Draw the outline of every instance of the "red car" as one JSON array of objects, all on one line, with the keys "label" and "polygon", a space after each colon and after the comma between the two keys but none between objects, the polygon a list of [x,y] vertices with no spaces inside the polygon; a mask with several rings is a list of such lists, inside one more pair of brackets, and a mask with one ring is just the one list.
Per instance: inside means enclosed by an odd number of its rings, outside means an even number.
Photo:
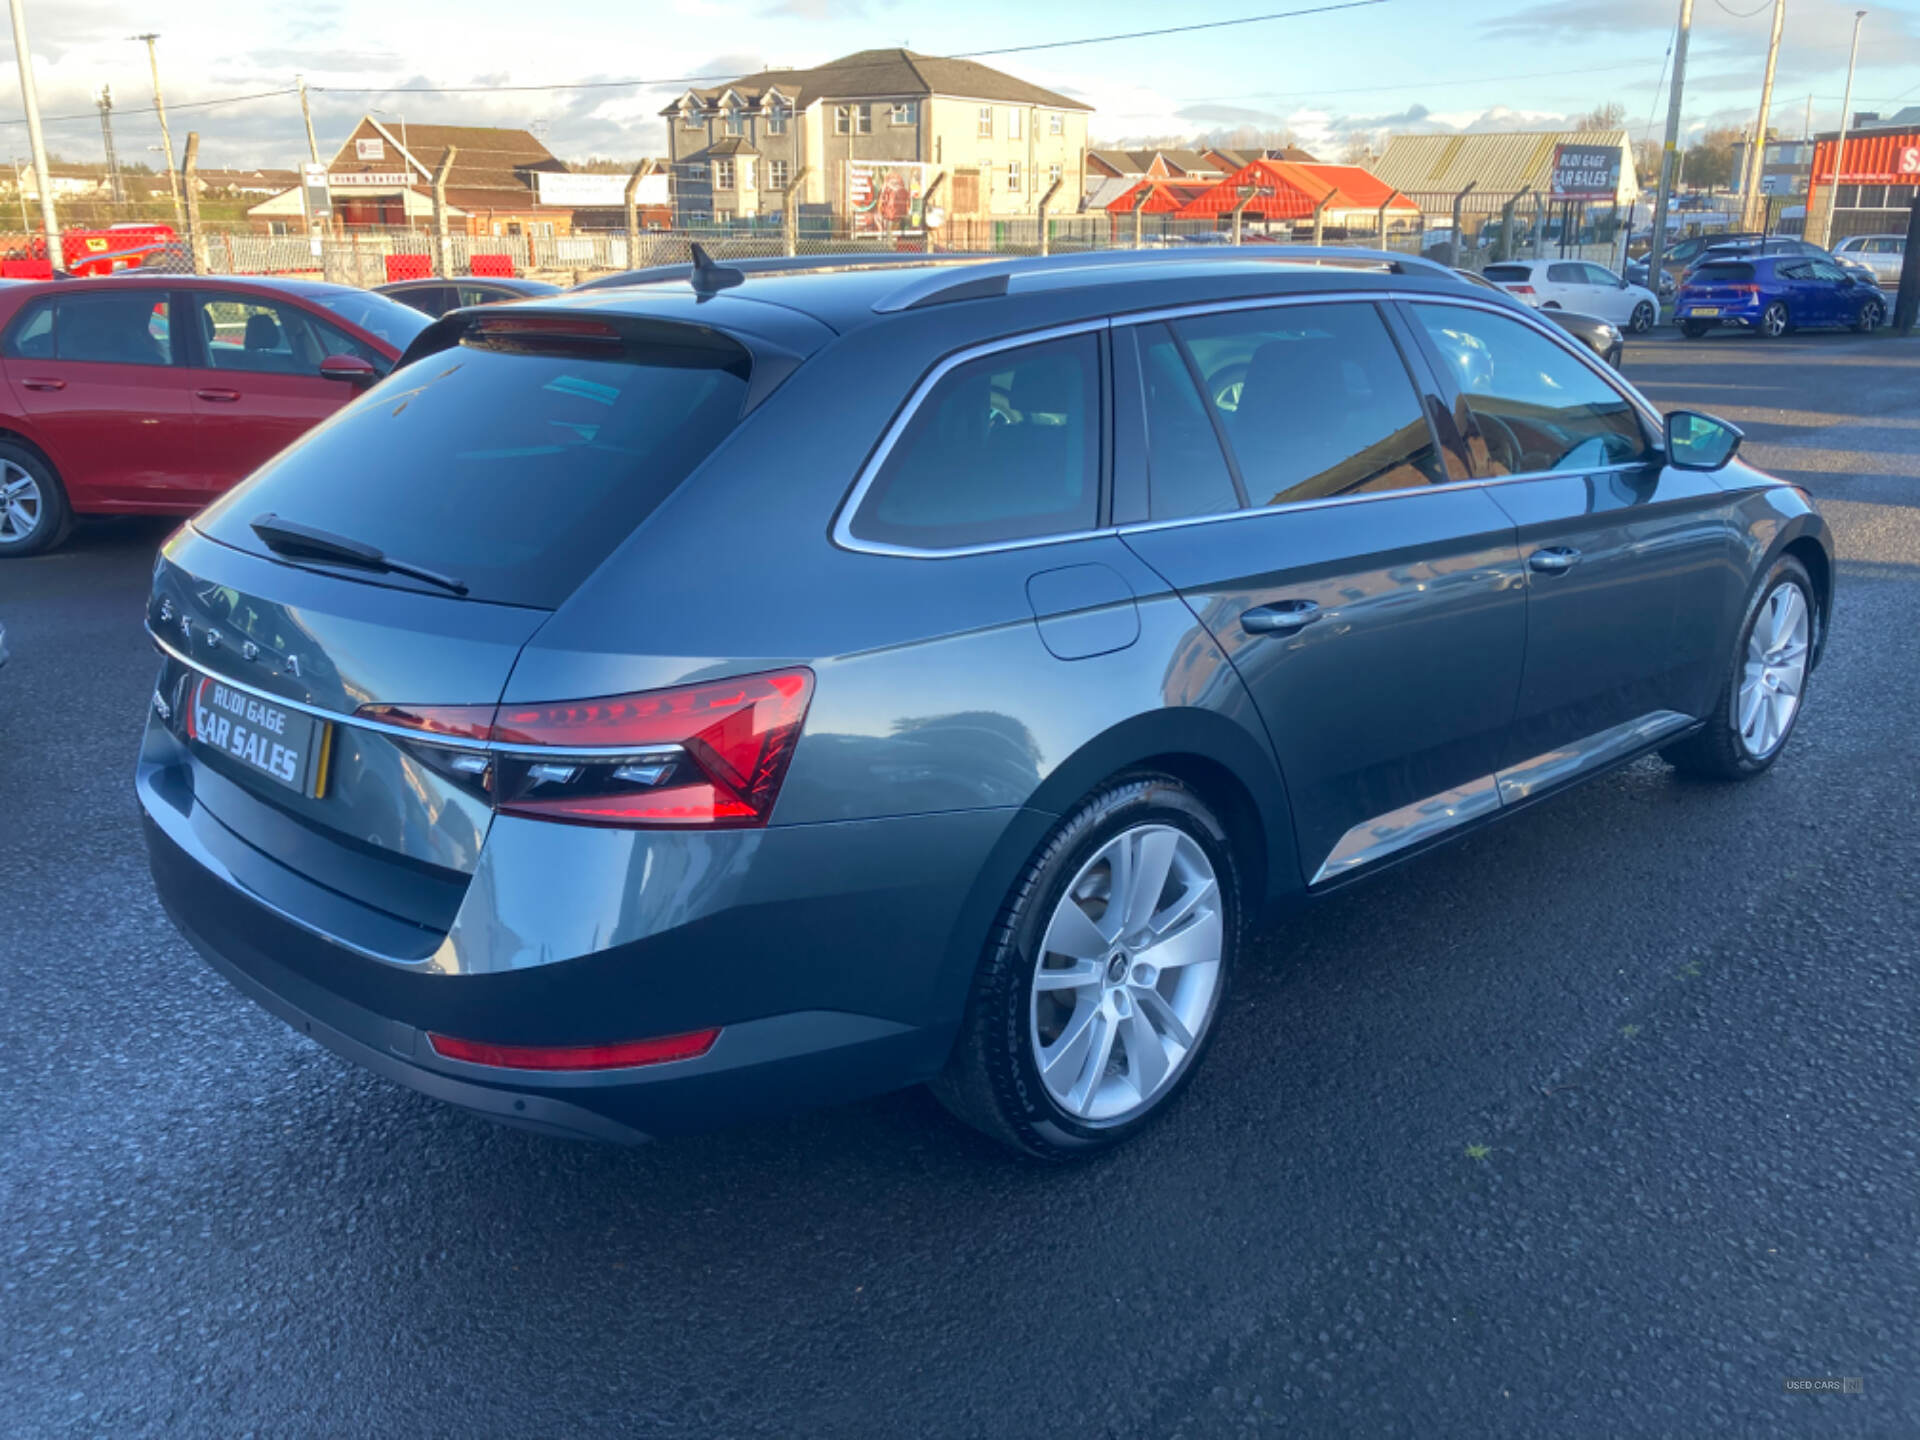
[{"label": "red car", "polygon": [[409,341],[430,322],[418,312],[369,291],[311,282],[152,274],[134,270],[113,277],[0,287],[0,559],[36,553],[59,543],[76,515],[195,512],[389,371]]}]

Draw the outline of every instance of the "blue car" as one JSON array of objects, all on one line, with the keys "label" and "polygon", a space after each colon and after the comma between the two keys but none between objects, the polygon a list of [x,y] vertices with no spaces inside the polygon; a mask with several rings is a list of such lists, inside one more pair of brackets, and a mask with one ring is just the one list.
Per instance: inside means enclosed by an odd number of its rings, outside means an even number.
[{"label": "blue car", "polygon": [[1862,284],[1830,261],[1804,256],[1780,255],[1709,261],[1691,271],[1676,294],[1675,317],[1687,338],[1698,338],[1720,325],[1754,330],[1769,338],[1778,338],[1797,328],[1846,327],[1868,334],[1886,319],[1885,303],[1876,286]]}]

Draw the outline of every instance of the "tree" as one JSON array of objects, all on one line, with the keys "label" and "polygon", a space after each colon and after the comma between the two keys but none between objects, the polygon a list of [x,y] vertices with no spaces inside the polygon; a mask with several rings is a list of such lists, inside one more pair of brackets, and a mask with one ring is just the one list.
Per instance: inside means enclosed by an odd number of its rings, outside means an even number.
[{"label": "tree", "polygon": [[1623,128],[1626,116],[1625,106],[1616,101],[1595,106],[1573,122],[1577,131],[1608,131]]},{"label": "tree", "polygon": [[1372,136],[1365,132],[1352,132],[1344,141],[1341,153],[1342,164],[1366,166],[1375,158],[1372,143]]},{"label": "tree", "polygon": [[1631,154],[1640,185],[1651,190],[1658,185],[1663,147],[1660,141],[1648,137],[1631,143]]},{"label": "tree", "polygon": [[1730,127],[1709,128],[1697,143],[1686,148],[1684,160],[1684,179],[1689,187],[1711,189],[1728,187],[1732,181],[1734,144],[1742,138],[1740,131]]}]

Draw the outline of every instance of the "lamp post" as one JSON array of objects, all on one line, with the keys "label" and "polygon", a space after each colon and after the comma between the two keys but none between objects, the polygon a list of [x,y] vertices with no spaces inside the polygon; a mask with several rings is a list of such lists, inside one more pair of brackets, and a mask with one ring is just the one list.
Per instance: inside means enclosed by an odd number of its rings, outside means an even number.
[{"label": "lamp post", "polygon": [[170,133],[159,78],[156,43],[159,37],[157,33],[150,32],[128,37],[133,40],[144,42],[148,47],[156,110],[162,135],[162,146],[166,159],[166,167],[177,227],[185,229],[185,214],[182,194],[171,147]]},{"label": "lamp post", "polygon": [[1839,184],[1843,169],[1844,150],[1851,109],[1851,99],[1861,26],[1867,11],[1858,9],[1855,14],[1848,70],[1836,144],[1826,228],[1821,242],[1830,248],[1834,237],[1833,231],[1837,217]]},{"label": "lamp post", "polygon": [[63,268],[59,229],[53,197],[53,182],[43,136],[24,14],[25,0],[11,0],[12,28],[21,81],[22,100],[28,127],[30,148],[39,183],[40,208],[49,264],[56,272]]}]

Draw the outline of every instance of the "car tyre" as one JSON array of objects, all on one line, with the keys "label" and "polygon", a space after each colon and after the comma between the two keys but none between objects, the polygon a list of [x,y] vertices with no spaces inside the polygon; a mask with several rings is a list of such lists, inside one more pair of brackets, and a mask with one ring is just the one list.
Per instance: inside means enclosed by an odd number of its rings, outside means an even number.
[{"label": "car tyre", "polygon": [[0,559],[18,558],[43,552],[60,543],[71,529],[72,513],[64,488],[54,470],[37,451],[14,441],[0,441]]},{"label": "car tyre", "polygon": [[1683,320],[1680,326],[1683,337],[1690,339],[1698,339],[1704,337],[1710,326],[1705,322],[1694,320]]},{"label": "car tyre", "polygon": [[1735,780],[1750,778],[1770,768],[1782,753],[1803,709],[1821,622],[1816,593],[1806,568],[1793,556],[1782,556],[1772,565],[1750,596],[1727,671],[1703,727],[1661,753],[1681,773],[1702,779]]},{"label": "car tyre", "polygon": [[1634,334],[1645,334],[1653,328],[1657,318],[1656,308],[1652,302],[1642,301],[1635,307],[1628,326]]},{"label": "car tyre", "polygon": [[1758,327],[1762,335],[1770,339],[1782,338],[1792,330],[1790,314],[1784,301],[1773,301],[1766,307],[1759,321]]},{"label": "car tyre", "polygon": [[[1242,891],[1235,855],[1224,825],[1205,802],[1181,781],[1160,773],[1133,773],[1108,782],[1058,824],[1018,877],[985,944],[954,1053],[931,1087],[951,1112],[988,1135],[1031,1156],[1054,1161],[1083,1157],[1122,1143],[1158,1120],[1193,1078],[1217,1025],[1242,937]],[[1165,875],[1154,894],[1122,877],[1152,874]],[[1129,903],[1117,918],[1106,905],[1117,887]]]},{"label": "car tyre", "polygon": [[1857,333],[1872,334],[1884,319],[1884,304],[1878,297],[1868,299],[1862,306],[1853,328]]}]

